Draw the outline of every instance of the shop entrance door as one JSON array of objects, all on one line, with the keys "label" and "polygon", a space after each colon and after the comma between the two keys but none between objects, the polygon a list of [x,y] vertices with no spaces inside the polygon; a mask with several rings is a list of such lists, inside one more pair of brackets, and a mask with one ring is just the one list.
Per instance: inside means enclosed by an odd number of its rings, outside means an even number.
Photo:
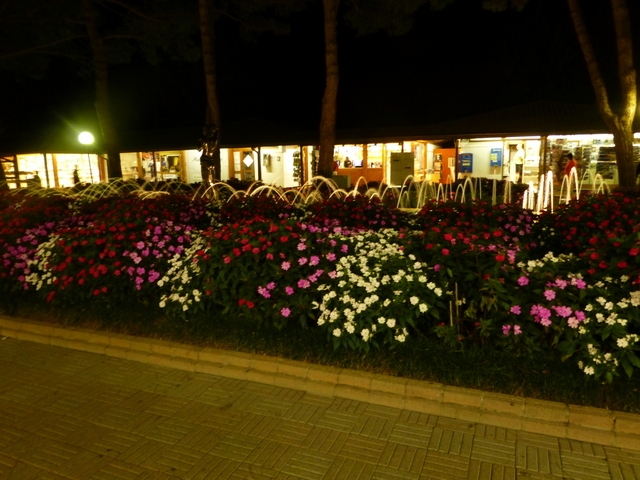
[{"label": "shop entrance door", "polygon": [[255,152],[250,149],[233,149],[230,153],[233,161],[229,163],[229,177],[238,179],[244,181],[251,182],[255,181],[255,167],[257,155]]},{"label": "shop entrance door", "polygon": [[[448,149],[434,149],[434,159],[437,158],[434,162],[434,173],[437,173],[437,168],[440,168],[440,183],[453,183],[455,179],[456,157],[456,148],[452,148]],[[438,160],[441,164],[435,164]]]}]

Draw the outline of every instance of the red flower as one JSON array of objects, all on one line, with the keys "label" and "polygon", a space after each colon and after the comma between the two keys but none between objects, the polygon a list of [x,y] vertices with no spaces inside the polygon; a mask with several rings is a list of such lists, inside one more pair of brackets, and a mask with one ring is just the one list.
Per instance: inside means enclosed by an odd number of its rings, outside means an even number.
[{"label": "red flower", "polygon": [[629,250],[629,255],[632,256],[637,256],[639,252],[640,254],[640,249],[634,247]]},{"label": "red flower", "polygon": [[448,249],[444,248],[441,251],[442,254],[446,256],[448,256],[450,252]]},{"label": "red flower", "polygon": [[619,261],[617,265],[618,268],[623,269],[627,267],[628,266],[627,262],[623,261]]},{"label": "red flower", "polygon": [[503,262],[505,259],[505,255],[501,254],[497,254],[495,258],[497,262]]}]

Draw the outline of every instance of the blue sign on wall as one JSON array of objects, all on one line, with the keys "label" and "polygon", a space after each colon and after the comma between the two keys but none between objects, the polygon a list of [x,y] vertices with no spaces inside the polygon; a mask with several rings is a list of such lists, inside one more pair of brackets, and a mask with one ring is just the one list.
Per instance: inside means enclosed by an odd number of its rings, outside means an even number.
[{"label": "blue sign on wall", "polygon": [[502,165],[502,148],[492,148],[490,152],[490,166],[493,167],[501,167]]},{"label": "blue sign on wall", "polygon": [[469,153],[463,153],[459,155],[460,173],[472,173],[473,169],[473,154]]}]

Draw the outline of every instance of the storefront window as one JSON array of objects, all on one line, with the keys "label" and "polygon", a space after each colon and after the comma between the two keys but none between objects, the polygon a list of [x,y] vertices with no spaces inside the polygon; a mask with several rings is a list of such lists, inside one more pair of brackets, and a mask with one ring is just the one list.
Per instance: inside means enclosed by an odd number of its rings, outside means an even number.
[{"label": "storefront window", "polygon": [[338,162],[338,168],[363,168],[363,149],[361,145],[336,145],[334,149],[334,160]]},{"label": "storefront window", "polygon": [[[123,177],[123,180],[134,180],[139,177],[138,168],[138,153],[121,153],[121,165]],[[142,173],[142,177],[144,177],[144,173]]]}]

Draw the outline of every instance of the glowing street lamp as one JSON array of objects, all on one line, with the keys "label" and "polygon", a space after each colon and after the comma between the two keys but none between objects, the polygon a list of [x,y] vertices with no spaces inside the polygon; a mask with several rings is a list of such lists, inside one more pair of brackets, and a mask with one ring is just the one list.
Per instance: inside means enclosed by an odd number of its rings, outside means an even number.
[{"label": "glowing street lamp", "polygon": [[94,136],[90,132],[84,131],[78,135],[78,141],[82,144],[86,146],[87,150],[87,159],[88,159],[91,181],[93,184],[93,177],[89,151],[89,145],[94,144]]}]

